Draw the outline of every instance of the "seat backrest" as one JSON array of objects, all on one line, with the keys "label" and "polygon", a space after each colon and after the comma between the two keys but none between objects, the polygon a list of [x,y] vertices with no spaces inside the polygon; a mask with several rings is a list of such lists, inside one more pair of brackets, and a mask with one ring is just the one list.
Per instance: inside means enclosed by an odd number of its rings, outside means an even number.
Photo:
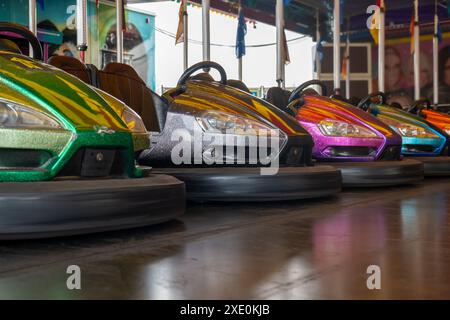
[{"label": "seat backrest", "polygon": [[202,81],[213,82],[215,81],[213,77],[208,73],[207,72],[203,72],[192,76],[190,79],[193,80],[198,80]]},{"label": "seat backrest", "polygon": [[354,106],[358,106],[358,105],[361,100],[361,98],[354,96],[352,96],[348,101],[348,103]]},{"label": "seat backrest", "polygon": [[56,55],[49,58],[48,63],[49,64],[75,76],[86,83],[91,84],[91,80],[89,72],[85,64],[73,57],[63,56],[56,56]]},{"label": "seat backrest", "polygon": [[333,99],[343,102],[349,103],[349,99],[348,101],[346,98],[339,94],[334,94],[329,97],[332,99]]},{"label": "seat backrest", "polygon": [[1,39],[0,37],[0,50],[3,51],[14,52],[12,53],[22,54],[22,53],[18,45],[14,42],[10,40],[6,39]]},{"label": "seat backrest", "polygon": [[281,88],[277,87],[273,87],[268,90],[266,97],[266,100],[278,108],[282,110],[286,110],[288,104],[290,93],[290,92]]},{"label": "seat backrest", "polygon": [[[161,132],[164,126],[166,116],[168,109],[167,104],[148,88],[143,80],[139,76],[135,70],[130,65],[118,63],[109,63],[103,70],[98,72],[98,87],[102,90],[112,95],[126,104],[140,115],[148,131],[157,132]],[[158,113],[156,109],[158,107]]]},{"label": "seat backrest", "polygon": [[99,87],[99,83],[98,78],[99,70],[95,65],[91,64],[86,64],[86,67],[88,70],[91,81],[91,85],[98,88]]},{"label": "seat backrest", "polygon": [[234,80],[230,79],[231,80],[227,80],[227,85],[233,87],[237,89],[239,89],[250,94],[251,94],[251,92],[247,86],[242,81],[238,80]]}]

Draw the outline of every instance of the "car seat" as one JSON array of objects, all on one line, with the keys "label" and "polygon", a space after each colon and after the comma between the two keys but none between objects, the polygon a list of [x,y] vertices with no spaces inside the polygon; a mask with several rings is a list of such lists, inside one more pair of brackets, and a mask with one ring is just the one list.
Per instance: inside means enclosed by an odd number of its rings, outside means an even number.
[{"label": "car seat", "polygon": [[77,59],[72,57],[55,55],[49,58],[48,63],[53,66],[63,70],[68,73],[78,78],[88,84],[91,84],[91,80],[90,76],[89,71],[84,63],[83,63]]},{"label": "car seat", "polygon": [[275,106],[281,110],[285,111],[288,105],[288,103],[290,95],[290,91],[282,89],[283,88],[277,87],[273,87],[268,90],[265,100],[267,101]]},{"label": "car seat", "polygon": [[19,54],[23,54],[22,53],[18,45],[12,41],[7,39],[0,39],[0,51],[6,51],[15,53]]},{"label": "car seat", "polygon": [[247,86],[242,81],[238,80],[227,80],[227,85],[243,91],[247,93],[251,94],[251,92]]},{"label": "car seat", "polygon": [[108,64],[103,70],[99,70],[93,65],[86,65],[75,58],[64,56],[54,56],[49,59],[48,63],[65,71],[77,77],[83,81],[100,89],[110,94],[127,105],[140,115],[148,131],[153,132],[161,132],[164,126],[166,119],[168,106],[162,99],[148,88],[145,83],[131,66],[125,64],[115,63]]},{"label": "car seat", "polygon": [[165,123],[168,106],[154,93],[147,86],[137,73],[132,66],[126,64],[113,62],[105,66],[103,70],[98,72],[98,87],[102,90],[112,95],[126,104],[140,115],[146,126],[148,131],[157,132],[161,132]]}]

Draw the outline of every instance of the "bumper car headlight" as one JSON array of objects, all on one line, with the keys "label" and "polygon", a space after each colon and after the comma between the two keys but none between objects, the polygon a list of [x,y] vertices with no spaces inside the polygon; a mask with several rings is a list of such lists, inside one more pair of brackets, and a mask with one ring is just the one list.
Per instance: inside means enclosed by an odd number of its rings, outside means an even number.
[{"label": "bumper car headlight", "polygon": [[450,126],[446,126],[444,129],[444,130],[446,133],[446,134],[450,135]]},{"label": "bumper car headlight", "polygon": [[376,134],[368,129],[358,125],[353,124],[346,122],[335,120],[321,120],[317,125],[323,135],[327,136],[340,137],[368,138],[379,138]]},{"label": "bumper car headlight", "polygon": [[280,133],[278,129],[254,120],[221,112],[208,112],[200,117],[196,118],[197,122],[205,133],[219,133],[223,134],[246,135],[268,135],[272,136]]},{"label": "bumper car headlight", "polygon": [[416,138],[422,138],[441,139],[438,135],[427,129],[423,127],[400,122],[387,117],[379,116],[382,121],[387,124],[398,133],[403,137]]},{"label": "bumper car headlight", "polygon": [[0,128],[11,128],[34,129],[62,129],[61,125],[57,121],[51,117],[41,112],[37,111],[32,108],[28,107],[6,100],[0,99]]},{"label": "bumper car headlight", "polygon": [[129,129],[134,133],[146,133],[147,131],[145,126],[141,118],[135,111],[128,107],[125,107],[122,114],[122,118],[123,120],[126,124]]}]

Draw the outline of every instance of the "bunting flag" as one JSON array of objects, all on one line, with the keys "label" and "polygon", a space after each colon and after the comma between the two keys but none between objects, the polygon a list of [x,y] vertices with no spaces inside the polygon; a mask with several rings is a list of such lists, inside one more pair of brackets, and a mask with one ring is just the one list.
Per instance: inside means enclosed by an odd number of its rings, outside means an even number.
[{"label": "bunting flag", "polygon": [[126,0],[123,0],[122,2],[122,6],[121,10],[123,25],[122,30],[123,28],[123,32],[127,31],[127,25],[125,11]]},{"label": "bunting flag", "polygon": [[319,37],[317,41],[316,47],[315,50],[314,60],[313,65],[314,63],[314,72],[316,72],[318,71],[317,67],[319,63],[323,60],[323,46],[321,38]]},{"label": "bunting flag", "polygon": [[378,28],[371,28],[370,30],[370,34],[372,37],[374,43],[375,41],[375,44],[378,44],[379,37],[379,33]]},{"label": "bunting flag", "polygon": [[[286,65],[290,63],[291,62],[290,57],[289,51],[286,34],[285,31],[285,27],[283,30],[283,40],[282,38],[284,49],[283,51],[284,55],[283,60],[285,64]],[[284,0],[284,5],[287,6],[290,4],[291,0]]]},{"label": "bunting flag", "polygon": [[36,0],[37,5],[42,9],[40,10],[44,10],[45,8],[44,4],[44,0]]},{"label": "bunting flag", "polygon": [[438,15],[436,13],[435,17],[436,29],[435,36],[438,40],[438,43],[442,43],[443,39],[442,32]]},{"label": "bunting flag", "polygon": [[[378,45],[379,41],[379,32],[378,27],[371,26],[373,27],[370,29],[370,33],[373,39],[374,43]],[[372,21],[374,21],[373,19]]]},{"label": "bunting flag", "polygon": [[283,58],[285,65],[289,64],[291,62],[290,57],[288,45],[286,36],[285,31],[284,29],[283,32],[283,37],[284,51],[284,56]]},{"label": "bunting flag", "polygon": [[350,47],[349,43],[349,39],[347,38],[346,48],[345,51],[342,64],[341,71],[341,76],[343,80],[346,80],[348,75],[347,72],[347,67],[349,63],[350,57],[350,53],[349,51]]},{"label": "bunting flag", "polygon": [[414,9],[410,24],[410,51],[411,55],[413,55],[415,50],[414,40],[415,30],[415,11]]},{"label": "bunting flag", "polygon": [[244,13],[242,9],[242,7],[239,8],[238,23],[237,31],[236,44],[236,57],[239,59],[243,57],[246,53],[245,37],[247,33],[247,28]]},{"label": "bunting flag", "polygon": [[176,33],[175,44],[183,43],[184,41],[184,24],[185,16],[187,13],[187,0],[182,0],[180,4],[179,15],[179,19],[177,31]]},{"label": "bunting flag", "polygon": [[345,14],[342,13],[345,13],[346,7],[345,9],[346,1],[344,0],[340,0],[340,13],[341,11],[340,18],[340,25],[343,25],[345,20]]},{"label": "bunting flag", "polygon": [[379,9],[379,10],[375,12],[373,17],[371,21],[371,24],[370,33],[374,41],[374,43],[378,45],[379,41],[379,26],[380,16],[381,12],[385,12],[386,10],[385,4],[384,0],[377,0],[376,6],[377,5]]}]

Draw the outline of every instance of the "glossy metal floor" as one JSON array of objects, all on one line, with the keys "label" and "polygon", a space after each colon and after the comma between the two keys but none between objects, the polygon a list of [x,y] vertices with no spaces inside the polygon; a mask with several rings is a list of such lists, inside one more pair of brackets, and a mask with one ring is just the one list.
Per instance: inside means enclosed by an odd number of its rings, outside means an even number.
[{"label": "glossy metal floor", "polygon": [[[161,299],[185,298],[190,299],[242,298],[283,299],[341,299],[450,298],[450,180],[430,180],[417,187],[389,188],[361,191],[347,191],[338,197],[317,201],[240,206],[201,205],[191,206],[187,215],[181,220],[156,227],[91,236],[32,242],[0,243],[0,298],[138,298]],[[66,289],[66,267],[73,264],[80,265],[82,272],[82,291],[70,291]],[[381,268],[381,290],[371,291],[366,288],[366,267],[378,264]]]}]

